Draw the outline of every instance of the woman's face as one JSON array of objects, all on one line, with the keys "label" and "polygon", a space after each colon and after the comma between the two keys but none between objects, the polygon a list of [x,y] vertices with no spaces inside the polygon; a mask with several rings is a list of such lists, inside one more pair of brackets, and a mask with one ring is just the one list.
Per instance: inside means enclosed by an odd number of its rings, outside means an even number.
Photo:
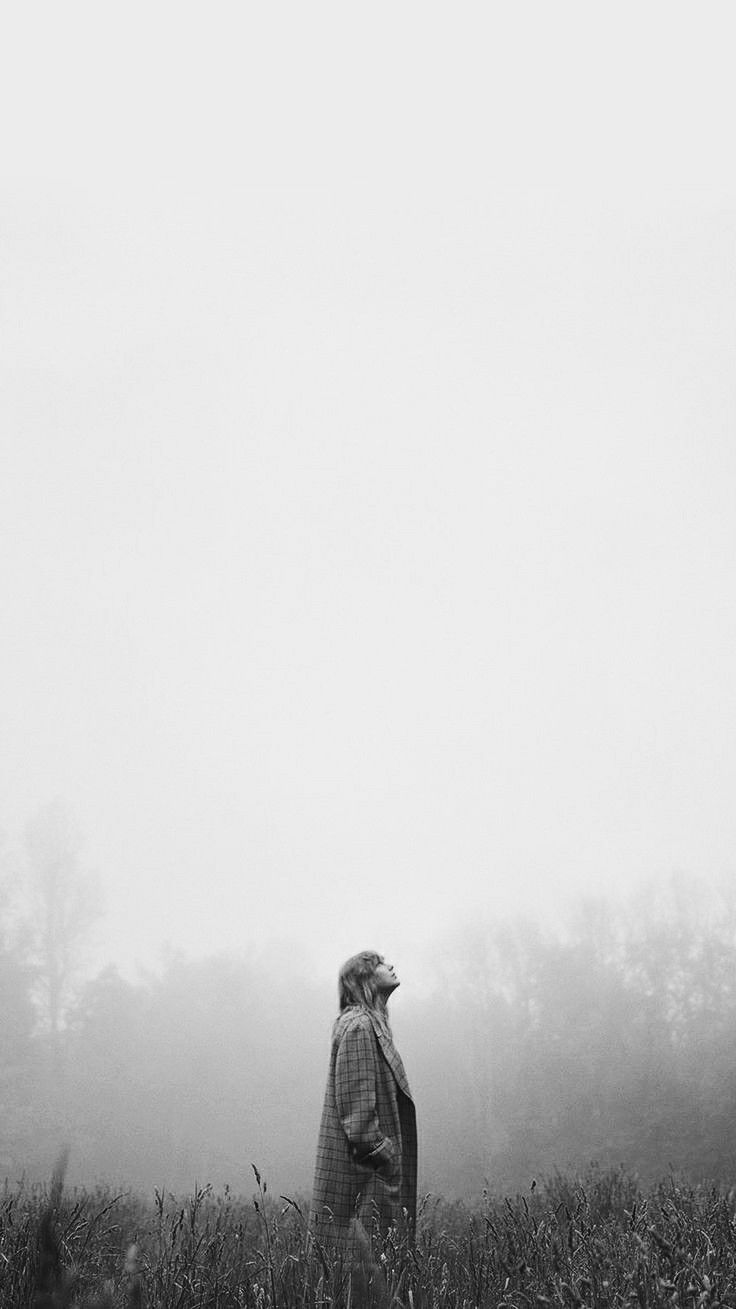
[{"label": "woman's face", "polygon": [[393,966],[382,960],[376,965],[374,976],[376,982],[379,990],[384,996],[388,996],[398,987],[400,983]]}]

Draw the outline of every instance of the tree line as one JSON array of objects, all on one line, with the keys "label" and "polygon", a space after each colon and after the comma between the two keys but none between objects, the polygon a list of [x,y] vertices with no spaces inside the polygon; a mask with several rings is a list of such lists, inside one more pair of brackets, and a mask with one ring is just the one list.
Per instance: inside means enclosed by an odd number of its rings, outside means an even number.
[{"label": "tree line", "polygon": [[[717,891],[672,878],[617,907],[590,900],[555,931],[532,920],[481,924],[436,941],[423,989],[406,984],[394,1002],[394,1026],[418,1103],[423,1188],[450,1196],[527,1189],[532,1179],[563,1169],[624,1164],[647,1183],[673,1168],[692,1177],[731,1181],[736,1174],[736,898],[726,886]],[[188,1189],[197,1182],[248,1190],[253,1160],[280,1190],[305,1193],[309,1190],[335,997],[334,988],[315,980],[309,958],[280,960],[250,950],[247,957],[170,958],[159,971],[133,983],[109,967],[90,977],[78,965],[94,922],[94,897],[84,877],[73,836],[59,811],[46,810],[28,828],[29,915],[6,913],[0,934],[0,1172],[12,1180],[47,1173],[62,1144],[69,1144],[71,1174],[88,1185],[96,1179],[148,1188]]]}]

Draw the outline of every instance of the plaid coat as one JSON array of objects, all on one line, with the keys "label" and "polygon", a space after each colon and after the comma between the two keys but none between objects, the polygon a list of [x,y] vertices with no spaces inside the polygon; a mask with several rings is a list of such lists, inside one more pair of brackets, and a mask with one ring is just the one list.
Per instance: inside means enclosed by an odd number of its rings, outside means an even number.
[{"label": "plaid coat", "polygon": [[333,1029],[330,1063],[319,1135],[311,1213],[312,1230],[319,1236],[355,1237],[353,1219],[366,1234],[378,1230],[383,1233],[406,1212],[410,1226],[415,1223],[417,1191],[417,1137],[415,1109],[403,1064],[395,1046],[373,1015],[364,1007],[352,1006],[343,1011]]}]

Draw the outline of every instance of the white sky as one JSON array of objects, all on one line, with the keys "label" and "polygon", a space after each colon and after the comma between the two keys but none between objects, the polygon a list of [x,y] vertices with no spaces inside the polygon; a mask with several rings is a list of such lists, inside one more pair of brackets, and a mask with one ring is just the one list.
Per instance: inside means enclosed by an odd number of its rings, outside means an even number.
[{"label": "white sky", "polygon": [[0,825],[13,845],[38,805],[59,797],[77,822],[108,899],[99,956],[150,965],[164,940],[188,950],[279,948],[298,937],[330,971],[352,950],[375,944],[399,964],[458,920],[531,906],[676,869],[720,877],[736,867],[735,500],[736,182],[732,161],[736,95],[727,5],[248,6],[17,5],[0,56],[0,660]]}]

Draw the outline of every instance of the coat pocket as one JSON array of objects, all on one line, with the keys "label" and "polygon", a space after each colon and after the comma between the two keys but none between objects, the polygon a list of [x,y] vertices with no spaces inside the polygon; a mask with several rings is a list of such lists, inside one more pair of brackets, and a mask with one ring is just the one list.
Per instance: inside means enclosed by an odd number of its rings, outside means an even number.
[{"label": "coat pocket", "polygon": [[398,1174],[399,1168],[398,1152],[392,1140],[385,1136],[376,1148],[359,1160],[360,1165],[368,1169],[384,1181],[390,1181]]}]

